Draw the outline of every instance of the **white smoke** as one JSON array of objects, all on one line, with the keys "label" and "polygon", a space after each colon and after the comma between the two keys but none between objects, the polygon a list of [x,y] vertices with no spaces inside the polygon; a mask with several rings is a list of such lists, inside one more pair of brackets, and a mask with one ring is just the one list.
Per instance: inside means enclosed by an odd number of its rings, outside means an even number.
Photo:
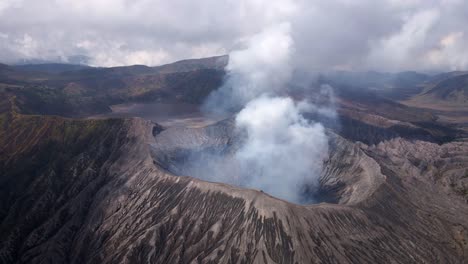
[{"label": "white smoke", "polygon": [[280,23],[261,32],[249,38],[244,41],[245,48],[229,53],[229,62],[226,68],[228,75],[227,79],[222,87],[211,94],[206,102],[205,107],[210,112],[215,112],[223,114],[240,108],[250,101],[264,93],[271,94],[277,93],[282,89],[284,84],[290,79],[292,71],[290,60],[292,55],[292,46],[293,42],[290,33],[290,23]]},{"label": "white smoke", "polygon": [[234,156],[241,166],[242,180],[244,185],[256,188],[278,197],[295,202],[300,202],[304,188],[312,189],[316,187],[322,166],[322,161],[327,152],[328,145],[323,126],[318,123],[312,123],[303,118],[301,114],[301,104],[295,104],[291,98],[283,97],[269,97],[263,96],[248,103],[242,111],[236,116],[236,127],[247,131],[247,140]]},{"label": "white smoke", "polygon": [[[241,146],[234,154],[231,162],[238,168],[236,182],[243,186],[256,188],[283,199],[298,203],[303,202],[302,195],[305,189],[310,191],[317,187],[323,160],[327,155],[328,149],[327,137],[321,124],[308,121],[302,115],[303,111],[317,111],[319,107],[303,102],[295,103],[291,98],[286,96],[286,86],[292,75],[293,64],[291,60],[294,50],[289,23],[279,23],[247,39],[244,48],[231,53],[229,63],[226,69],[228,74],[225,83],[221,88],[210,95],[204,107],[210,111],[218,112],[240,111],[235,118],[236,129],[245,135]],[[221,170],[209,174],[218,175],[210,180],[225,179],[226,171]]]}]

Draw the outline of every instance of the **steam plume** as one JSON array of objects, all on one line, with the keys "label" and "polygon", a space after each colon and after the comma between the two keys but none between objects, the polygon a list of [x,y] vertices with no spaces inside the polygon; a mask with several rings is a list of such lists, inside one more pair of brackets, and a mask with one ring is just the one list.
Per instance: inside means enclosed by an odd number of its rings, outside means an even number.
[{"label": "steam plume", "polygon": [[[294,202],[302,202],[302,190],[306,187],[310,190],[317,186],[323,160],[328,150],[327,138],[322,125],[307,120],[301,115],[304,111],[318,108],[305,102],[296,103],[290,98],[284,96],[286,86],[292,75],[293,40],[290,33],[290,27],[288,23],[280,23],[263,31],[247,40],[243,49],[231,53],[229,63],[226,69],[228,73],[227,80],[221,88],[210,95],[205,105],[205,109],[217,112],[226,112],[240,110],[235,119],[236,127],[245,136],[240,147],[235,153],[230,162],[235,163],[238,168],[238,184],[243,186],[256,188],[278,197]],[[213,180],[224,180],[226,171],[215,171],[210,175],[217,175]],[[234,167],[230,164],[223,167]]]},{"label": "steam plume", "polygon": [[300,105],[295,104],[292,99],[285,97],[269,97],[263,96],[248,103],[244,109],[236,116],[236,126],[247,131],[247,140],[235,156],[241,167],[244,185],[263,190],[275,196],[295,202],[302,202],[302,192],[306,185],[310,190],[317,186],[323,157],[327,150],[328,145],[323,126],[318,123],[313,124],[302,117]]},{"label": "steam plume", "polygon": [[290,35],[290,23],[280,23],[278,25],[268,28],[246,40],[244,44],[247,45],[243,49],[231,52],[229,56],[229,62],[226,68],[228,73],[228,77],[224,85],[219,89],[211,93],[204,107],[209,113],[224,113],[232,111],[240,110],[245,104],[263,94],[274,94],[280,92],[286,82],[290,79],[292,70],[290,61],[291,57],[293,41]]}]

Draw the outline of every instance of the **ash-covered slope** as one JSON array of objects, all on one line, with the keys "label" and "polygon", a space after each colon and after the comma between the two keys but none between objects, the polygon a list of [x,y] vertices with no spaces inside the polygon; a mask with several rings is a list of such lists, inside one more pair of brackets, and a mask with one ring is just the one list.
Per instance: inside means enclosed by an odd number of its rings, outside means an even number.
[{"label": "ash-covered slope", "polygon": [[[174,176],[159,166],[153,148],[170,149],[158,137],[164,135],[161,128],[141,119],[84,121],[47,117],[12,115],[2,128],[1,160],[0,262],[9,263],[371,263],[464,263],[467,256],[468,207],[461,194],[450,186],[452,181],[463,185],[464,177],[459,175],[466,166],[463,149],[467,149],[466,142],[460,141],[442,145],[398,138],[375,145],[355,144],[337,135],[332,136],[330,156],[324,169],[322,181],[329,195],[340,204],[295,205],[272,197],[259,191],[238,188],[223,184],[205,182],[190,177]],[[198,132],[199,137],[190,139],[195,146],[209,142],[223,145],[226,133],[211,133],[206,129]],[[457,149],[453,156],[447,157],[447,149]],[[416,146],[419,150],[410,155],[407,150]],[[430,158],[422,154],[430,150]]]}]

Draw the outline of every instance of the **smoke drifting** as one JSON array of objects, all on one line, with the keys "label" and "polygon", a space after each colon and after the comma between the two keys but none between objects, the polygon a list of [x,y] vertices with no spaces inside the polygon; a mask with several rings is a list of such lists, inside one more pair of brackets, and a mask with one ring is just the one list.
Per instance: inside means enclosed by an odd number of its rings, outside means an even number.
[{"label": "smoke drifting", "polygon": [[[245,41],[245,48],[230,53],[230,60],[226,69],[228,73],[227,80],[221,88],[210,95],[205,105],[205,110],[212,113],[224,113],[240,110],[235,118],[235,125],[237,130],[242,137],[241,146],[236,150],[231,159],[222,160],[221,164],[219,159],[207,159],[203,160],[210,171],[201,175],[211,175],[210,180],[227,182],[262,190],[270,194],[290,201],[299,203],[304,202],[303,195],[305,188],[309,191],[317,187],[323,160],[328,151],[328,144],[327,137],[321,124],[308,121],[301,115],[305,111],[317,111],[319,108],[306,102],[295,103],[291,98],[285,96],[287,84],[291,77],[293,66],[291,60],[294,50],[289,23],[279,23],[253,36]],[[221,170],[212,170],[220,165]],[[213,166],[211,160],[219,164]]]},{"label": "smoke drifting", "polygon": [[282,23],[268,28],[246,40],[244,49],[233,51],[229,56],[229,62],[226,68],[228,73],[228,77],[223,87],[213,92],[209,97],[204,106],[207,113],[224,113],[238,110],[248,102],[262,94],[272,94],[280,92],[286,82],[290,79],[292,70],[290,61],[292,53],[292,46],[293,42],[290,33],[290,27],[289,23]]},{"label": "smoke drifting", "polygon": [[263,190],[275,196],[295,202],[301,202],[303,189],[307,186],[309,190],[314,189],[318,183],[318,179],[322,166],[322,161],[328,150],[328,143],[322,124],[312,123],[303,118],[301,114],[303,104],[295,104],[292,99],[284,97],[269,97],[263,96],[250,102],[236,117],[236,124],[238,128],[247,131],[247,140],[234,156],[240,165],[243,178],[243,183],[248,186]]}]

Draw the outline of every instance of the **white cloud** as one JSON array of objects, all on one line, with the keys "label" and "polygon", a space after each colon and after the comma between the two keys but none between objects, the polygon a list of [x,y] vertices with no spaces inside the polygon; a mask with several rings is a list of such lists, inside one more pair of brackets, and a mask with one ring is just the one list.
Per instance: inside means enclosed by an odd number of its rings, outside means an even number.
[{"label": "white cloud", "polygon": [[464,32],[452,32],[441,38],[438,46],[430,50],[426,54],[426,59],[435,65],[440,65],[446,69],[452,70],[467,69],[468,67],[468,55],[466,43],[466,38]]},{"label": "white cloud", "polygon": [[415,62],[413,67],[417,67],[417,64],[421,62],[415,59],[420,57],[420,49],[428,39],[428,35],[431,29],[439,18],[439,11],[432,9],[418,12],[407,18],[400,31],[395,34],[383,39],[380,39],[372,48],[370,52],[369,59],[370,64],[377,68],[383,62],[385,62],[387,69],[396,70],[409,66],[410,58]]},{"label": "white cloud", "polygon": [[16,40],[19,45],[19,52],[25,56],[26,57],[30,56],[33,54],[35,54],[38,47],[38,45],[37,41],[27,34],[24,34],[22,38]]},{"label": "white cloud", "polygon": [[4,11],[8,9],[11,9],[19,7],[22,4],[23,0],[3,0],[1,1],[0,2],[0,14]]},{"label": "white cloud", "polygon": [[[459,0],[385,0],[381,1],[367,0],[336,0],[330,1],[308,0],[203,0],[198,1],[182,0],[165,1],[161,0],[1,0],[0,5],[0,33],[10,37],[0,39],[0,61],[9,62],[26,57],[54,58],[80,54],[94,58],[94,63],[132,63],[136,61],[159,63],[173,60],[210,55],[218,55],[238,49],[243,40],[279,23],[289,21],[292,40],[295,44],[295,50],[292,56],[293,66],[317,70],[331,69],[335,68],[389,70],[422,69],[458,69],[467,65],[453,56],[456,51],[458,57],[467,57],[468,49],[454,44],[450,49],[440,47],[440,39],[452,32],[462,32],[459,43],[468,41],[467,23],[468,2]],[[17,40],[29,35],[36,43],[34,48],[24,53],[24,46]]]}]

